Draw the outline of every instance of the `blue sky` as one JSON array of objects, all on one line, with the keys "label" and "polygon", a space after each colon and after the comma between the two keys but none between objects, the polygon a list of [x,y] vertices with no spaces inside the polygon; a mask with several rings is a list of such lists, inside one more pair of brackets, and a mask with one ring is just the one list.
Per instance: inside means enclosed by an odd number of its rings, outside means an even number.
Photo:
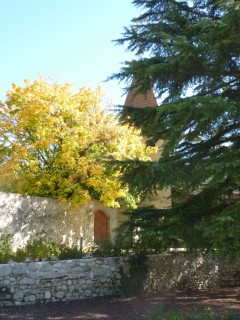
[{"label": "blue sky", "polygon": [[120,84],[116,81],[104,82],[108,76],[119,71],[123,62],[134,58],[133,53],[126,52],[126,47],[115,45],[112,40],[120,38],[125,26],[129,26],[131,19],[139,15],[139,10],[132,5],[131,0],[0,0],[0,10],[1,14],[0,25],[1,50],[0,57],[1,64],[0,77],[0,99],[5,100],[7,90],[11,88],[12,83],[23,85],[24,79],[35,80],[40,74],[48,78],[54,78],[57,82],[64,83],[68,82],[73,84],[74,89],[85,86],[93,88],[97,87],[98,83],[102,83],[107,98],[114,104],[123,104],[125,99],[123,93],[124,83]]}]

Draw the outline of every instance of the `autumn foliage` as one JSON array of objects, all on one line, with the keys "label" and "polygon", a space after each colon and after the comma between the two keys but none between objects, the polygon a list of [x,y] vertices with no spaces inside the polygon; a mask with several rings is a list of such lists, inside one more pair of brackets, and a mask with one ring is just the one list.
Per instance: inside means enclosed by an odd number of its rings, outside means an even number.
[{"label": "autumn foliage", "polygon": [[85,203],[91,198],[99,199],[107,206],[118,206],[121,199],[132,199],[128,192],[127,186],[122,187],[119,181],[120,169],[109,170],[102,158],[110,156],[118,160],[127,158],[148,160],[153,149],[145,147],[139,132],[128,126],[119,124],[117,118],[113,115],[105,112],[101,105],[102,92],[100,87],[95,90],[87,88],[80,88],[78,92],[74,92],[70,84],[62,85],[42,78],[32,83],[25,81],[24,87],[13,84],[12,88],[7,94],[7,101],[0,106],[0,171],[1,177],[0,190],[61,199],[76,205]]}]

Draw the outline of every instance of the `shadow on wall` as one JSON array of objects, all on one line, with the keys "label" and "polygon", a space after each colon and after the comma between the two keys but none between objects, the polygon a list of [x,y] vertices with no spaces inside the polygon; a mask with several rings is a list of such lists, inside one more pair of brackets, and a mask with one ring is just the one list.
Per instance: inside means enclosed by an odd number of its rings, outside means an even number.
[{"label": "shadow on wall", "polygon": [[[197,254],[180,252],[178,253],[174,253],[167,255],[153,255],[149,257],[149,268],[152,273],[147,275],[147,278],[145,291],[149,292],[153,291],[158,292],[162,292],[174,290],[178,290],[183,291],[205,289],[219,287],[223,283],[224,277],[222,277],[221,270],[225,270],[227,269],[226,265],[218,260],[217,258],[210,255],[200,256]],[[232,273],[234,271],[232,266]]]},{"label": "shadow on wall", "polygon": [[80,236],[83,236],[86,242],[91,242],[93,235],[93,204],[91,203],[80,208],[73,209],[66,203],[56,200],[45,198],[24,196],[17,194],[0,192],[0,224],[1,228],[9,227],[14,234],[13,243],[13,248],[24,246],[28,241],[37,240],[53,241],[59,244],[64,243],[71,245],[79,241]]}]

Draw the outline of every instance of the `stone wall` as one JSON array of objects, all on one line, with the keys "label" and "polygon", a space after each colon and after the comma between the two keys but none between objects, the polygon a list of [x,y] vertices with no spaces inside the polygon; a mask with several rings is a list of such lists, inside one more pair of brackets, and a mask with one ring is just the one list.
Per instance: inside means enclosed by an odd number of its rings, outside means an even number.
[{"label": "stone wall", "polygon": [[70,245],[79,241],[80,236],[83,236],[85,246],[93,242],[94,230],[94,213],[98,210],[104,211],[108,219],[109,234],[110,238],[114,238],[114,230],[122,216],[119,209],[105,207],[98,201],[92,201],[85,205],[78,208],[71,208],[68,203],[47,198],[24,196],[17,194],[0,192],[0,228],[10,228],[13,234],[13,248],[24,246],[29,240],[38,240],[53,241],[57,243],[65,243]]},{"label": "stone wall", "polygon": [[4,306],[30,304],[41,302],[48,302],[52,301],[82,299],[116,295],[119,291],[121,275],[120,268],[123,264],[124,258],[90,258],[88,259],[82,259],[59,261],[29,262],[30,263],[12,263],[0,265],[0,306]]},{"label": "stone wall", "polygon": [[147,264],[148,268],[143,272],[134,272],[129,274],[130,266],[126,257],[108,258],[86,258],[78,260],[54,261],[19,263],[12,263],[0,265],[0,306],[4,306],[17,305],[66,300],[93,298],[111,296],[115,296],[123,293],[127,294],[131,293],[131,289],[136,278],[141,285],[137,288],[143,288],[145,293],[181,290],[192,290],[222,287],[240,286],[240,261],[230,262],[222,261],[209,257],[186,257],[182,254],[165,256],[157,255],[147,257]]},{"label": "stone wall", "polygon": [[240,286],[240,260],[232,261],[222,260],[208,256],[193,256],[185,255],[181,253],[165,256],[157,255],[152,255],[148,257],[148,271],[146,275],[144,286],[145,292],[155,292],[181,290],[195,290],[222,287],[235,287]]}]

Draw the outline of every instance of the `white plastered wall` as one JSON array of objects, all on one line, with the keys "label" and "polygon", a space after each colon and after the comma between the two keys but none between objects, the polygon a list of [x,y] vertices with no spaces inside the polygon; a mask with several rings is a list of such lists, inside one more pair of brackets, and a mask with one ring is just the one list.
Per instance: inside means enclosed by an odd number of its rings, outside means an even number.
[{"label": "white plastered wall", "polygon": [[83,236],[83,245],[86,246],[94,242],[94,215],[97,210],[103,211],[107,215],[109,226],[109,235],[112,240],[114,237],[114,230],[118,224],[119,209],[113,208],[104,207],[99,201],[91,201],[87,204],[77,208],[71,208],[67,203],[47,198],[24,196],[17,194],[0,192],[0,229],[9,228],[14,235],[13,240],[13,247],[15,248],[24,246],[29,241],[42,239],[48,241],[53,241],[57,243],[65,243],[70,245],[79,243],[80,236]]},{"label": "white plastered wall", "polygon": [[[152,198],[149,198],[144,201],[140,206],[140,207],[153,206],[158,209],[164,209],[170,207],[172,203],[171,200],[171,190],[169,189],[163,189],[158,191],[157,191],[156,195],[152,196]],[[162,151],[162,147],[164,142],[163,140],[159,140],[155,145],[158,149],[158,152],[151,154],[151,160],[154,161],[158,161],[161,156]]]}]

